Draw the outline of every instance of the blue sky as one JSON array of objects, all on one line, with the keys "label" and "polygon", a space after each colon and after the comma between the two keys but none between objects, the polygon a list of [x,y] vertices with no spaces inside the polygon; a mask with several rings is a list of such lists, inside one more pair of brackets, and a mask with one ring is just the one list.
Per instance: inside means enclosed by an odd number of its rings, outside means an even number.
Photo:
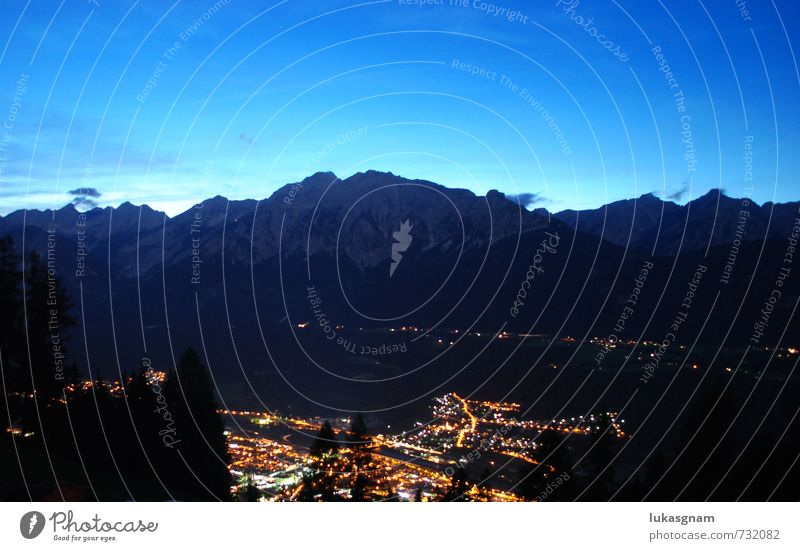
[{"label": "blue sky", "polygon": [[[733,196],[750,196],[760,202],[797,200],[800,82],[793,53],[799,35],[797,1],[746,1],[744,15],[735,2],[657,1],[518,2],[499,0],[438,0],[421,6],[399,0],[380,2],[295,0],[258,2],[240,0],[146,1],[75,0],[51,1],[5,0],[0,35],[0,215],[21,208],[59,207],[70,200],[69,190],[88,186],[100,190],[99,204],[144,203],[174,214],[205,198],[220,194],[232,199],[268,197],[276,188],[317,171],[332,171],[341,177],[372,168],[484,193],[493,188],[508,193],[535,193],[547,209],[590,208],[651,192],[683,202],[720,186]],[[752,136],[752,166],[745,161],[747,136]],[[686,98],[681,112],[674,96],[678,91]],[[669,66],[674,80],[669,82],[660,62]]]}]

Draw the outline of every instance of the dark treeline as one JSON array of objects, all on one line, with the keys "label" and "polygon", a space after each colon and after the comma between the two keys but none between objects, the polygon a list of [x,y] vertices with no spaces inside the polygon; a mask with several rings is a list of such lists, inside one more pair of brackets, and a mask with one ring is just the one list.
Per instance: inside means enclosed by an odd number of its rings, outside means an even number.
[{"label": "dark treeline", "polygon": [[77,323],[71,313],[72,303],[50,263],[34,251],[22,259],[10,237],[0,239],[0,356],[3,391],[0,395],[0,500],[225,500],[229,498],[228,457],[222,422],[208,371],[194,351],[186,350],[166,377],[151,370],[145,359],[138,373],[120,377],[121,381],[105,381],[95,376],[83,381],[67,350],[69,329]]}]

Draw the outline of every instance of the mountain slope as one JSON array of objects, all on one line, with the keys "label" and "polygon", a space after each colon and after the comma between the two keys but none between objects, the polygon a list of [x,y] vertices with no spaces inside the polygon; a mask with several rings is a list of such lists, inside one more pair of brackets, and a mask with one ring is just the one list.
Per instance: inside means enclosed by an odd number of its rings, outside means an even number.
[{"label": "mountain slope", "polygon": [[597,209],[579,211],[567,210],[553,214],[554,217],[583,232],[597,236],[638,252],[663,256],[674,255],[681,251],[705,251],[708,247],[731,243],[737,238],[744,241],[762,241],[766,238],[780,238],[798,214],[799,202],[779,204],[766,203],[761,206],[749,199],[735,199],[727,196],[719,190],[712,190],[682,206],[670,201],[663,201],[651,194],[645,194],[638,198],[614,202]]},{"label": "mountain slope", "polygon": [[[48,252],[48,229],[55,229],[54,263],[74,300],[79,321],[68,349],[81,367],[108,376],[136,369],[144,356],[158,369],[168,370],[181,350],[190,345],[202,352],[225,396],[257,395],[278,403],[296,404],[299,395],[335,407],[361,407],[421,399],[426,393],[458,384],[483,385],[497,394],[540,362],[523,348],[505,362],[483,339],[500,331],[555,335],[554,344],[566,336],[664,340],[700,266],[705,267],[676,342],[716,346],[747,343],[784,259],[793,226],[790,207],[776,205],[766,242],[743,240],[727,283],[720,278],[730,260],[739,201],[711,195],[683,207],[647,197],[634,201],[608,205],[605,230],[594,214],[576,213],[581,231],[573,231],[564,212],[550,219],[545,213],[526,211],[497,191],[480,198],[471,192],[370,170],[343,180],[324,172],[281,188],[266,200],[229,201],[218,195],[174,217],[132,204],[80,213],[70,206],[54,211],[15,213],[0,219],[0,235],[10,234],[25,251]],[[798,277],[788,278],[759,345],[778,342],[785,326],[790,336],[800,334],[792,309],[798,297]],[[407,220],[411,239],[394,271],[390,273],[396,233]],[[620,331],[619,322],[645,266],[650,266],[635,305]],[[756,223],[771,206],[753,207],[752,237],[761,226]],[[650,257],[654,232],[658,232],[658,256]],[[660,242],[681,243],[679,255]],[[635,225],[631,247],[625,248],[632,220]],[[365,394],[362,380],[378,381]]]}]

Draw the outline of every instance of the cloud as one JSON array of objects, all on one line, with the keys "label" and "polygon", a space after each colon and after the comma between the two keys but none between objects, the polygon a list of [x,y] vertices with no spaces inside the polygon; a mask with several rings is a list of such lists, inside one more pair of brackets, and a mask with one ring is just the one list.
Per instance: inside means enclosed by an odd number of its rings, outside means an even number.
[{"label": "cloud", "polygon": [[88,187],[86,188],[77,188],[66,192],[70,195],[77,196],[82,196],[95,198],[99,198],[102,194],[95,188]]},{"label": "cloud", "polygon": [[667,195],[666,194],[666,198],[672,201],[677,201],[681,200],[688,190],[688,186],[685,186],[680,189]]},{"label": "cloud", "polygon": [[677,190],[673,191],[672,193],[668,193],[664,192],[664,199],[672,201],[680,201],[686,194],[689,190],[689,184],[688,180],[684,180],[681,184],[681,187]]},{"label": "cloud", "polygon": [[689,184],[684,180],[683,184],[681,185],[680,189],[677,190],[670,193],[665,197],[671,201],[680,201],[683,197],[689,190]]},{"label": "cloud", "polygon": [[530,192],[525,193],[515,194],[507,194],[506,198],[521,205],[526,208],[534,205],[548,202],[548,199],[540,193]]},{"label": "cloud", "polygon": [[78,188],[68,191],[68,194],[74,196],[71,202],[74,206],[88,209],[96,208],[99,204],[94,199],[98,198],[102,195],[96,188],[88,187],[83,188]]}]

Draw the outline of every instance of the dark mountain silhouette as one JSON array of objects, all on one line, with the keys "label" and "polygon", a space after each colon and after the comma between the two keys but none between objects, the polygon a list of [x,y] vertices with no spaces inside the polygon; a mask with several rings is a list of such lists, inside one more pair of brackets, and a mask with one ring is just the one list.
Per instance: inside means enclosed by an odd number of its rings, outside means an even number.
[{"label": "dark mountain silhouette", "polygon": [[759,205],[748,198],[738,199],[729,197],[718,189],[714,189],[682,206],[670,201],[663,201],[651,193],[645,194],[638,198],[613,202],[597,209],[577,211],[566,210],[553,214],[554,217],[583,232],[597,236],[640,253],[667,256],[689,251],[705,251],[710,247],[732,243],[737,237],[744,241],[762,241],[766,238],[781,238],[797,216],[800,203],[796,202],[778,204],[769,202]]},{"label": "dark mountain silhouette", "polygon": [[[129,204],[81,213],[71,205],[55,211],[18,211],[0,219],[0,236],[11,234],[20,252],[39,251],[46,262],[49,249],[55,269],[75,303],[72,354],[82,370],[109,376],[135,371],[146,356],[157,370],[167,371],[176,364],[178,351],[193,346],[210,369],[222,398],[257,394],[272,405],[295,405],[304,395],[325,406],[364,408],[424,399],[438,389],[478,383],[495,395],[522,379],[518,392],[540,383],[524,374],[559,351],[555,348],[536,358],[523,350],[508,361],[486,342],[463,337],[465,330],[493,334],[501,330],[581,339],[615,334],[621,338],[662,340],[679,309],[698,264],[706,270],[677,338],[682,343],[721,346],[746,343],[781,269],[798,204],[752,206],[743,241],[737,248],[730,279],[720,279],[730,260],[742,201],[713,192],[682,207],[650,196],[576,214],[527,211],[495,190],[480,198],[471,192],[370,170],[341,180],[331,173],[320,173],[281,188],[266,200],[229,201],[218,195],[174,217]],[[798,297],[798,277],[787,279],[759,345],[778,342],[786,326],[788,335],[800,334],[792,309]],[[614,329],[646,261],[653,263],[635,309],[621,333]],[[393,236],[408,219],[412,241],[390,279]],[[412,335],[389,330],[403,325],[422,329]],[[366,393],[358,381],[382,379]],[[394,345],[401,353],[384,353]]]}]

